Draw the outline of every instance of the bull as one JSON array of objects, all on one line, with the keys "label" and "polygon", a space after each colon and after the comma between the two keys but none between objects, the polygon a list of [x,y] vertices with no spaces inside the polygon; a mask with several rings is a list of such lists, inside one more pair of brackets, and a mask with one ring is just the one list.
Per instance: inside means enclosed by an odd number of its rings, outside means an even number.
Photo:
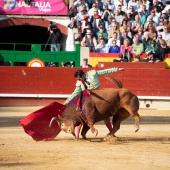
[{"label": "bull", "polygon": [[86,140],[86,135],[87,131],[91,128],[93,134],[95,130],[93,126],[95,123],[106,119],[110,117],[112,117],[112,121],[113,129],[106,135],[104,139],[106,140],[114,136],[116,132],[120,129],[120,123],[124,120],[131,116],[134,118],[135,122],[135,132],[139,131],[140,115],[138,114],[139,106],[139,101],[136,95],[124,88],[115,89],[113,88],[103,88],[105,89],[93,90],[90,91],[90,95],[88,96],[83,97],[81,102],[82,104],[82,108],[83,109],[79,110],[76,109],[76,105],[72,102],[67,105],[66,108],[62,114],[62,116],[54,117],[51,119],[50,126],[55,119],[57,121],[60,128],[67,133],[71,133],[74,137],[75,135],[75,127],[81,124],[83,124],[83,128],[81,132],[82,138]]}]

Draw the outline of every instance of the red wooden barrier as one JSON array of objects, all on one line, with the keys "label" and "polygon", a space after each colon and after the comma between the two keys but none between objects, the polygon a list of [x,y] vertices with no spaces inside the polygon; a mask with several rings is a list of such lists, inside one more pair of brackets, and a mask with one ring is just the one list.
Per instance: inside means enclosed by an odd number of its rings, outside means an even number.
[{"label": "red wooden barrier", "polygon": [[[0,88],[0,94],[1,96],[0,101],[0,105],[9,105],[8,98],[2,98],[2,94],[36,94],[71,94],[74,90],[76,82],[74,76],[74,71],[81,68],[56,68],[52,67],[42,68],[17,67],[0,67],[0,75],[1,79]],[[160,67],[155,68],[155,65],[148,66],[147,68],[140,68],[141,63],[129,63],[132,64],[137,64],[139,69],[135,68],[126,68],[126,71],[122,72],[118,72],[107,76],[112,77],[122,80],[124,87],[128,89],[137,95],[142,96],[170,96],[170,69],[163,69],[161,63],[158,64]],[[104,78],[106,77],[102,75],[99,79],[101,83],[101,88],[106,87],[117,87],[113,84]],[[28,99],[28,102],[32,103],[33,105],[39,103],[40,101],[45,103],[47,99],[37,99],[37,102],[31,100],[33,99]],[[14,104],[20,105],[22,102],[21,98],[12,99]],[[66,99],[49,99],[52,101],[57,100],[62,101]],[[87,71],[90,69],[85,69],[83,70]],[[115,64],[121,64],[120,62]]]}]

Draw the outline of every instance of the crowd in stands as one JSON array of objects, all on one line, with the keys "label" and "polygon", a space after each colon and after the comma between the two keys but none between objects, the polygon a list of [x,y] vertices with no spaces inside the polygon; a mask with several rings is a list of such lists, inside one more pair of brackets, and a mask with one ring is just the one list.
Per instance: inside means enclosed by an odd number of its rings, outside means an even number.
[{"label": "crowd in stands", "polygon": [[[74,11],[74,15],[70,18],[75,23],[79,33],[79,37],[75,39],[80,42],[81,46],[89,47],[90,52],[109,53],[118,53],[119,59],[114,61],[118,62],[122,61],[126,62],[131,61],[132,55],[136,61],[140,61],[141,54],[145,53],[148,57],[144,62],[159,62],[164,60],[166,54],[170,53],[170,0],[104,0],[76,0],[70,10]],[[69,25],[70,29],[72,27]]]}]

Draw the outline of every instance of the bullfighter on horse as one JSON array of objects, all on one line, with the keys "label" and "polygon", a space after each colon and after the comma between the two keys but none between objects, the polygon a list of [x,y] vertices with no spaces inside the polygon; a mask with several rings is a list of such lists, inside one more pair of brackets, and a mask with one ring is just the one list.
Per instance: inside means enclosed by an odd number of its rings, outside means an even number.
[{"label": "bullfighter on horse", "polygon": [[[78,70],[74,73],[74,77],[75,77],[77,81],[75,90],[74,91],[71,95],[65,102],[64,104],[68,104],[74,97],[80,94],[80,97],[78,101],[76,102],[78,103],[77,107],[80,107],[81,111],[82,110],[81,106],[81,102],[82,94],[81,92],[88,89],[89,90],[95,89],[99,89],[100,87],[100,83],[98,79],[98,76],[102,76],[102,75],[114,73],[119,71],[123,71],[126,69],[122,68],[108,68],[110,69],[98,70],[91,70],[86,73],[83,72],[83,70]],[[105,120],[104,119],[105,124],[109,130],[110,131],[112,130],[112,126],[110,122],[110,118],[109,118]],[[76,135],[76,139],[80,138],[79,137],[79,135],[82,125],[81,123],[77,128]],[[97,135],[97,131],[96,128],[94,132],[93,130],[94,135]]]}]

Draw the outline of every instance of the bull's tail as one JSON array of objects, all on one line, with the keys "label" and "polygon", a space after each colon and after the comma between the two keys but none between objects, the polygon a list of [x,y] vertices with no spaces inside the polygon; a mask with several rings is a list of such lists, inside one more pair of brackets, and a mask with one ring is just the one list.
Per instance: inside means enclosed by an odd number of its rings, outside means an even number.
[{"label": "bull's tail", "polygon": [[115,84],[120,88],[123,88],[123,83],[119,80],[116,79],[112,77],[105,77],[106,79]]},{"label": "bull's tail", "polygon": [[55,119],[57,122],[57,117],[53,117],[50,122],[49,126],[50,128],[52,124]]}]

